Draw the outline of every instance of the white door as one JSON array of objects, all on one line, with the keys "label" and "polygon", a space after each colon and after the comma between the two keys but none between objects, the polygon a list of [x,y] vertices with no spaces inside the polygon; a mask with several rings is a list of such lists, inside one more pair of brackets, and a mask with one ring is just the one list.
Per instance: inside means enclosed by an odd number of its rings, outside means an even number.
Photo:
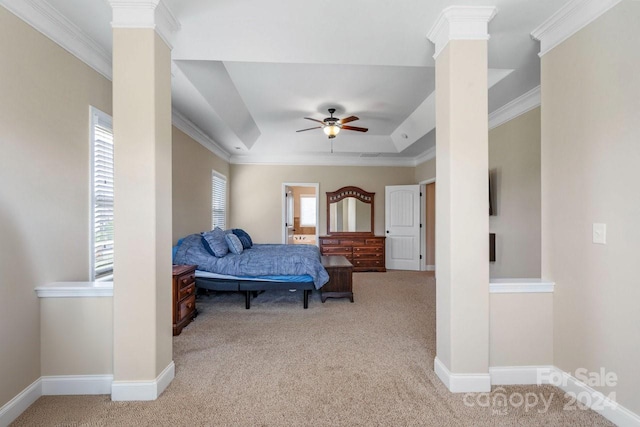
[{"label": "white door", "polygon": [[385,187],[385,218],[386,240],[386,269],[420,270],[420,192],[419,185],[402,185]]},{"label": "white door", "polygon": [[294,203],[293,192],[291,187],[285,184],[284,189],[284,215],[285,219],[284,228],[284,244],[294,244]]}]

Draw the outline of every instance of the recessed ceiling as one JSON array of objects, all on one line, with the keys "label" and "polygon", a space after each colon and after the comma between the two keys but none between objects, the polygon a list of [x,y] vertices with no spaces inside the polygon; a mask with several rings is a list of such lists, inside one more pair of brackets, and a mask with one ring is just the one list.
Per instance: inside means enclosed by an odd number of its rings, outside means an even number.
[{"label": "recessed ceiling", "polygon": [[[296,133],[300,129],[313,126],[304,116],[321,119],[328,116],[327,108],[336,108],[338,117],[356,115],[361,119],[351,125],[370,128],[368,133],[342,131],[334,140],[334,153],[329,159],[337,164],[357,160],[379,162],[381,158],[411,161],[433,150],[435,118],[424,120],[426,111],[432,116],[435,79],[433,53],[434,47],[425,37],[441,11],[450,5],[496,5],[499,12],[489,25],[489,63],[490,71],[489,112],[495,110],[539,85],[540,73],[537,43],[528,35],[569,0],[405,0],[392,3],[380,0],[353,0],[337,4],[328,0],[309,2],[294,0],[265,1],[261,0],[164,0],[182,26],[173,37],[172,94],[174,108],[229,154],[232,162],[312,162],[320,154],[329,154],[329,140],[320,130]],[[52,6],[107,52],[111,53],[110,7],[106,1],[66,0],[47,0]]]}]

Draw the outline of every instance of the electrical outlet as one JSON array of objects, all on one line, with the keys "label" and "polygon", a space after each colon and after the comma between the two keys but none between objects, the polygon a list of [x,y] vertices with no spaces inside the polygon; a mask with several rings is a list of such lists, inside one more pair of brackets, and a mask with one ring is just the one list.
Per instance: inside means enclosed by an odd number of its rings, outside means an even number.
[{"label": "electrical outlet", "polygon": [[606,224],[602,223],[593,223],[593,243],[598,244],[606,244]]}]

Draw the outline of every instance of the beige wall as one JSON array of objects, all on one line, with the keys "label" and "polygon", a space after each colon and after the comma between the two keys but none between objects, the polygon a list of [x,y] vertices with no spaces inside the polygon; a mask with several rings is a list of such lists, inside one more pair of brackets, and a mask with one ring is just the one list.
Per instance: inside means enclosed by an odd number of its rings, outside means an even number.
[{"label": "beige wall", "polygon": [[[542,57],[542,272],[544,277],[556,282],[554,306],[554,364],[566,372],[573,372],[580,367],[597,372],[602,367],[618,376],[618,385],[615,389],[595,387],[606,394],[615,390],[617,402],[640,414],[640,371],[637,366],[640,355],[640,322],[638,273],[637,269],[640,244],[640,200],[637,187],[640,180],[640,54],[637,23],[640,19],[640,2],[625,0],[557,47]],[[592,244],[592,223],[607,223],[607,245]]]},{"label": "beige wall", "polygon": [[436,175],[436,159],[434,158],[415,166],[415,182],[418,183],[428,180],[435,179]]},{"label": "beige wall", "polygon": [[211,230],[211,174],[213,170],[227,177],[227,187],[230,187],[229,170],[229,164],[217,156],[177,128],[173,126],[172,164],[173,224],[173,245],[179,239],[190,234]]},{"label": "beige wall", "polygon": [[553,365],[553,293],[492,293],[490,299],[490,366],[495,367]]},{"label": "beige wall", "polygon": [[0,233],[3,249],[0,255],[0,299],[6,303],[0,314],[0,407],[40,376],[40,328],[39,305],[33,288],[54,281],[89,280],[89,105],[111,114],[111,83],[96,72],[0,6],[0,51],[2,55],[0,70],[0,177]]},{"label": "beige wall", "polygon": [[105,375],[113,373],[113,302],[111,297],[97,297],[93,298],[40,298],[41,314],[41,353],[42,357],[41,370],[41,375],[45,376],[58,375]]},{"label": "beige wall", "polygon": [[359,166],[355,167],[335,166],[281,166],[243,165],[231,164],[230,171],[232,184],[230,198],[230,221],[232,227],[245,229],[256,243],[282,243],[282,183],[289,182],[319,183],[319,234],[326,234],[326,192],[336,190],[344,186],[353,185],[370,192],[375,192],[375,234],[384,235],[384,202],[386,185],[415,184],[414,167],[371,167]]},{"label": "beige wall", "polygon": [[541,222],[540,191],[540,108],[536,108],[494,129],[489,132],[489,167],[492,177],[494,215],[489,217],[490,232],[496,233],[496,261],[490,264],[490,276],[497,278],[540,278],[541,249],[540,244]]}]

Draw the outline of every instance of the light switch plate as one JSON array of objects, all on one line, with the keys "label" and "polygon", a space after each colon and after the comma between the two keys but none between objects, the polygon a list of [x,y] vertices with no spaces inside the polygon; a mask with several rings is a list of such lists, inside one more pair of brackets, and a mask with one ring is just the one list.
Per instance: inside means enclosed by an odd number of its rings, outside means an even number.
[{"label": "light switch plate", "polygon": [[606,244],[606,224],[602,223],[593,223],[593,243],[598,244]]}]

